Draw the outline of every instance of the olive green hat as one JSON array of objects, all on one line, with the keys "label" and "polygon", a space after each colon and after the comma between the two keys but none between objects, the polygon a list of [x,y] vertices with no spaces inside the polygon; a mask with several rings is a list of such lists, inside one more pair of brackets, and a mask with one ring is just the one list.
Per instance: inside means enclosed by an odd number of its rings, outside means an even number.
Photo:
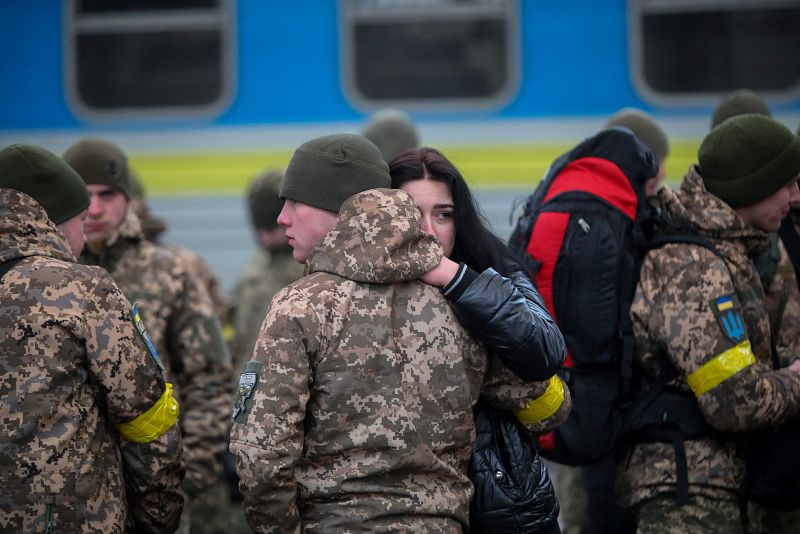
[{"label": "olive green hat", "polygon": [[771,114],[767,105],[763,98],[758,94],[750,90],[745,89],[741,89],[723,97],[715,109],[712,119],[711,128],[715,127],[727,119],[738,115],[747,114],[756,114],[771,117]]},{"label": "olive green hat", "polygon": [[721,199],[735,209],[752,205],[768,197],[793,180],[800,174],[800,139],[782,124],[769,117],[756,114],[743,114],[726,120],[712,130],[701,143],[698,154],[698,169],[708,191]]},{"label": "olive green hat", "polygon": [[44,208],[50,220],[56,224],[64,223],[88,208],[90,203],[88,192],[84,183],[78,174],[58,156],[38,146],[22,144],[15,144],[0,150],[0,187],[17,190],[33,198]]},{"label": "olive green hat", "polygon": [[247,195],[249,211],[253,226],[258,229],[271,230],[278,226],[277,219],[285,202],[280,197],[280,191],[283,179],[283,172],[279,170],[271,170],[257,177],[250,182]]},{"label": "olive green hat", "polygon": [[379,149],[383,158],[387,163],[406,150],[418,147],[419,139],[417,131],[409,116],[403,111],[391,109],[386,109],[373,113],[361,134],[375,144]]},{"label": "olive green hat", "polygon": [[649,148],[656,156],[657,160],[661,161],[669,155],[669,142],[666,134],[662,128],[646,113],[636,108],[624,108],[613,115],[606,125],[607,128],[615,126],[622,126],[630,129],[637,138]]},{"label": "olive green hat", "polygon": [[84,139],[68,148],[62,158],[79,173],[86,184],[100,184],[112,186],[121,191],[127,198],[131,198],[131,189],[127,158],[120,148],[108,141],[100,139]]},{"label": "olive green hat", "polygon": [[391,183],[388,167],[377,147],[371,142],[360,135],[346,134],[334,134],[315,138],[303,144],[294,152],[286,171],[280,197],[336,213],[345,200],[356,193],[375,188],[389,188]]}]

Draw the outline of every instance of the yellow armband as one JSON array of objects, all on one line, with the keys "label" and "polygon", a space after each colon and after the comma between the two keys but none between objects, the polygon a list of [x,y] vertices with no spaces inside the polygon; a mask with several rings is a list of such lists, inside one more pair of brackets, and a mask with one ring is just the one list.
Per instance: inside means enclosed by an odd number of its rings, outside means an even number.
[{"label": "yellow armband", "polygon": [[517,419],[524,424],[532,424],[540,422],[547,419],[557,412],[564,401],[564,387],[563,383],[557,376],[553,376],[549,381],[548,386],[544,394],[537,398],[527,402],[524,408],[515,412]]},{"label": "yellow armband", "polygon": [[148,443],[158,438],[173,426],[179,415],[179,404],[172,396],[173,388],[172,383],[167,383],[164,393],[158,401],[146,411],[130,422],[116,425],[117,430],[126,441],[141,443]]},{"label": "yellow armband", "polygon": [[719,354],[696,370],[687,377],[687,381],[695,396],[699,397],[742,370],[757,362],[751,348],[750,341],[746,340]]}]

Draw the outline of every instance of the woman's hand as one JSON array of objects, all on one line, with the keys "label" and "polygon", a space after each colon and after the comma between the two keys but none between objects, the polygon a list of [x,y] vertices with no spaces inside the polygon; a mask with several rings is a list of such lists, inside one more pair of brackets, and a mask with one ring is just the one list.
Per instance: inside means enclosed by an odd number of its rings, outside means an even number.
[{"label": "woman's hand", "polygon": [[459,268],[459,264],[443,256],[441,262],[435,267],[421,276],[420,279],[424,282],[437,287],[443,287],[449,283],[455,276]]}]

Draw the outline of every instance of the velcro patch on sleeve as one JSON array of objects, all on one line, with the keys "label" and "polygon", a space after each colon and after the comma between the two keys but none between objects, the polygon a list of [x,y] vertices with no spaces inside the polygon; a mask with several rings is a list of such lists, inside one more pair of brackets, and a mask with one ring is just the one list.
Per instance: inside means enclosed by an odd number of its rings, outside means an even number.
[{"label": "velcro patch on sleeve", "polygon": [[748,339],[748,334],[743,319],[739,302],[735,294],[730,294],[714,298],[709,300],[709,304],[714,315],[724,335],[733,345],[737,345],[742,342]]},{"label": "velcro patch on sleeve", "polygon": [[252,407],[252,397],[263,370],[263,364],[255,361],[249,361],[246,366],[244,371],[240,375],[238,385],[234,395],[232,413],[232,419],[234,423],[244,424]]},{"label": "velcro patch on sleeve", "polygon": [[160,358],[154,345],[148,335],[144,324],[141,318],[137,303],[134,303],[132,307],[132,317],[134,325],[136,329],[143,341],[148,351],[155,362],[162,372],[165,372],[165,367],[160,359]]}]

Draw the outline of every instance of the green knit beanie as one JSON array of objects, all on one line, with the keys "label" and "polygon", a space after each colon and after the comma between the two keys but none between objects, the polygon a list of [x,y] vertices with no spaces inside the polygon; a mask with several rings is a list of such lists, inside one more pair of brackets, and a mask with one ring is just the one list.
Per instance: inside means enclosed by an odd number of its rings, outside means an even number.
[{"label": "green knit beanie", "polygon": [[131,198],[131,189],[127,158],[123,152],[115,145],[105,140],[99,139],[84,139],[68,148],[63,157],[65,161],[77,171],[86,184],[100,184],[112,186],[121,191],[127,198]]},{"label": "green knit beanie", "polygon": [[33,198],[44,208],[50,220],[56,224],[64,223],[88,208],[90,203],[88,192],[79,175],[58,156],[38,146],[22,144],[15,144],[0,150],[0,187],[17,190]]},{"label": "green knit beanie", "polygon": [[755,114],[745,114],[730,118],[711,130],[702,142],[698,154],[698,169],[708,191],[721,199],[735,209],[752,205],[768,197],[800,175],[800,139],[780,123],[767,116]]},{"label": "green knit beanie", "polygon": [[146,201],[146,192],[144,186],[143,180],[136,170],[132,166],[128,166],[128,174],[130,186],[129,189],[130,195],[130,199],[145,203]]},{"label": "green knit beanie", "polygon": [[375,144],[379,149],[383,158],[387,163],[406,150],[416,148],[419,142],[417,131],[409,116],[403,111],[391,109],[386,109],[373,113],[361,134]]},{"label": "green knit beanie", "polygon": [[283,180],[283,172],[278,170],[271,170],[253,179],[249,186],[247,198],[251,222],[256,229],[271,230],[278,226],[277,219],[285,202],[280,197],[280,191]]},{"label": "green knit beanie", "polygon": [[669,144],[667,136],[663,129],[647,114],[640,110],[633,108],[625,108],[614,114],[606,125],[606,128],[617,126],[622,126],[630,129],[639,140],[652,150],[659,162],[669,155]]},{"label": "green knit beanie", "polygon": [[377,147],[363,136],[349,134],[334,134],[315,138],[301,145],[294,153],[287,168],[280,197],[336,213],[345,200],[356,193],[375,188],[389,188],[391,181],[387,165]]},{"label": "green knit beanie", "polygon": [[711,128],[715,127],[727,119],[738,115],[747,114],[756,114],[771,117],[771,114],[767,105],[761,96],[750,90],[743,89],[734,92],[726,96],[720,101],[715,109],[712,119]]}]

